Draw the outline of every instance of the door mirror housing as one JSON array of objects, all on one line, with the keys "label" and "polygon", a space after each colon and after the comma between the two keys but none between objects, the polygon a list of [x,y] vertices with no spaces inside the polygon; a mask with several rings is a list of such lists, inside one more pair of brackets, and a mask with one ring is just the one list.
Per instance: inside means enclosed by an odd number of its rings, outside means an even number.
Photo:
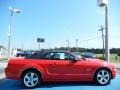
[{"label": "door mirror housing", "polygon": [[74,57],[74,58],[69,59],[73,62],[75,62],[79,61],[79,59]]}]

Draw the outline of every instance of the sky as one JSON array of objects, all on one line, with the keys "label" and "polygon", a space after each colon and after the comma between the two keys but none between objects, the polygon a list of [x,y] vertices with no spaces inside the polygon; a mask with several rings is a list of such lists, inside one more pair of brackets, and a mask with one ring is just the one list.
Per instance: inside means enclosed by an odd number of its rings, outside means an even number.
[{"label": "sky", "polygon": [[[44,38],[45,42],[40,44],[42,49],[43,48],[48,48],[63,47],[67,47],[67,41],[65,40],[69,40],[70,44],[70,47],[75,47],[76,45],[76,38],[78,41],[78,47],[89,48],[102,48],[102,43],[101,32],[97,30],[99,30],[101,25],[104,26],[104,8],[98,7],[97,4],[97,0],[0,0],[0,44],[1,44],[7,48],[8,44],[8,27],[10,20],[10,10],[7,8],[10,6],[21,10],[21,13],[14,13],[12,21],[11,45],[12,48],[16,48],[31,49],[37,50],[38,48],[37,38]],[[109,22],[109,44],[110,48],[120,48],[120,0],[109,0],[108,10]]]}]

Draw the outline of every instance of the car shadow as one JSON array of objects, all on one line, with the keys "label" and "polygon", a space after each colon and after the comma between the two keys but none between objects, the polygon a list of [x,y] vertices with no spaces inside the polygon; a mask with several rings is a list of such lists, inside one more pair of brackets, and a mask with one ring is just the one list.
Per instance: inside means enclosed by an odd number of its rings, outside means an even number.
[{"label": "car shadow", "polygon": [[20,89],[20,82],[16,80],[12,80],[4,78],[3,78],[1,79],[0,80],[0,90],[13,90]]},{"label": "car shadow", "polygon": [[[58,87],[56,88],[63,87],[68,87],[73,86],[71,87],[78,86],[101,86],[93,82],[53,82],[55,83],[51,82],[53,83],[42,83],[42,84],[37,86],[35,89],[40,88],[51,88]],[[23,87],[20,82],[21,81],[16,80],[12,80],[4,78],[2,79],[0,79],[0,90],[9,90],[7,89],[11,90],[22,89],[28,89],[24,87]]]},{"label": "car shadow", "polygon": [[51,82],[53,83],[44,83],[40,86],[37,87],[44,87],[48,88],[57,87],[70,86],[100,86],[95,83],[91,82],[55,82],[57,83],[53,82],[55,83]]}]

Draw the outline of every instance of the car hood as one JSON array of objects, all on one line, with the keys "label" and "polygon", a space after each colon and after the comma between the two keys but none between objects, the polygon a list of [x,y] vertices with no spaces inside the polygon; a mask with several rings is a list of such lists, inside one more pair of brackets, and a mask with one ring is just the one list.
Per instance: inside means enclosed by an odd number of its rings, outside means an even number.
[{"label": "car hood", "polygon": [[93,62],[98,62],[100,63],[107,62],[100,59],[96,59],[90,58],[86,58],[86,61]]},{"label": "car hood", "polygon": [[108,62],[100,59],[96,59],[90,58],[85,58],[84,60],[89,63],[95,64],[99,65],[98,64],[100,65],[107,64],[105,65],[110,64]]},{"label": "car hood", "polygon": [[89,62],[93,63],[100,64],[104,66],[110,66],[115,67],[115,64],[111,63],[108,62],[100,59],[98,59],[86,58],[86,61]]}]

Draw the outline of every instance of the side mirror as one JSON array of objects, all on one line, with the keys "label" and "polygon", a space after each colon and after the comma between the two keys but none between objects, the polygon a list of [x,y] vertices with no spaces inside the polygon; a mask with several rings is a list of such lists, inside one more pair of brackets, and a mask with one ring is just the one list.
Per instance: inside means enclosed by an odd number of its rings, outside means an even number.
[{"label": "side mirror", "polygon": [[78,59],[74,57],[74,58],[69,59],[72,61],[70,62],[77,62],[78,60]]}]

